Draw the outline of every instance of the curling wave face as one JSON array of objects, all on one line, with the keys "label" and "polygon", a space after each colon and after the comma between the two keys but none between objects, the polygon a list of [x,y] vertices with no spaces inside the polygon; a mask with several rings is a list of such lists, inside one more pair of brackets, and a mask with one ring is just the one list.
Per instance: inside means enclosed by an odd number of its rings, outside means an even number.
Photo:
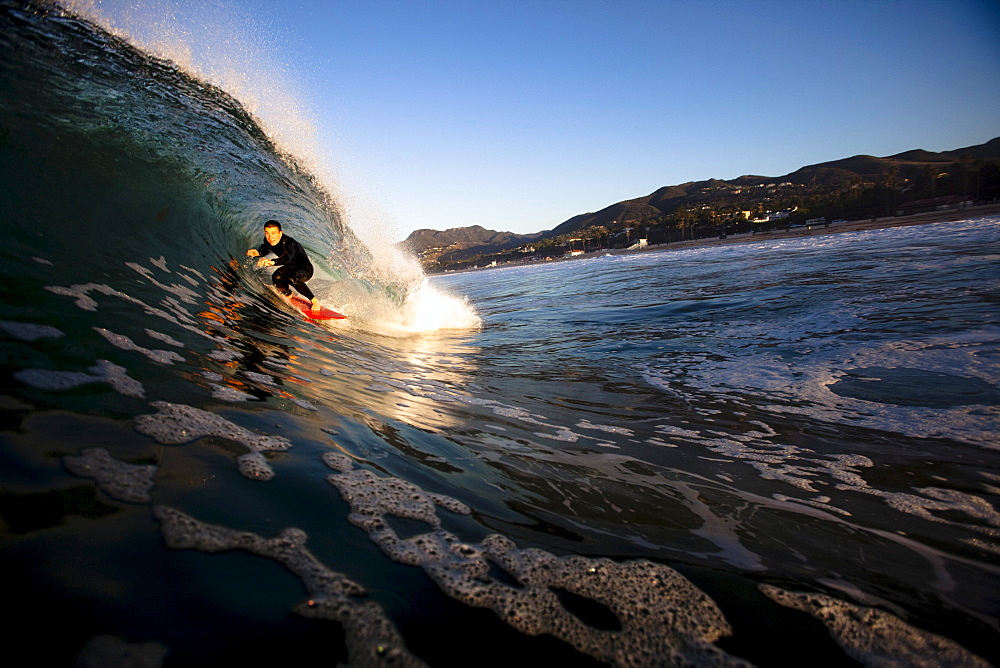
[{"label": "curling wave face", "polygon": [[[208,272],[241,256],[245,249],[260,242],[262,222],[272,218],[284,221],[314,260],[320,297],[355,319],[356,325],[373,329],[384,323],[393,333],[414,331],[406,303],[411,294],[426,290],[424,278],[409,257],[391,258],[399,270],[385,269],[345,223],[343,211],[329,190],[270,139],[239,102],[220,89],[189,76],[170,63],[142,53],[120,39],[48,3],[7,3],[2,72],[6,93],[4,185],[12,236],[23,245],[15,253],[99,267],[131,258],[160,257]],[[242,289],[270,298],[267,276],[256,276],[247,262],[234,273]],[[457,327],[475,327],[479,322],[469,306],[441,295],[443,311],[458,315]]]}]

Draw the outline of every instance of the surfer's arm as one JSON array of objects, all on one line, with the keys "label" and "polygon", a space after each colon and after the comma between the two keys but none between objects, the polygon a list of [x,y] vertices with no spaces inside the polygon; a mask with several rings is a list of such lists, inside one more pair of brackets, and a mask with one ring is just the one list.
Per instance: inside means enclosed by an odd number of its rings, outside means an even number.
[{"label": "surfer's arm", "polygon": [[249,249],[246,254],[251,257],[258,257],[257,264],[257,268],[263,268],[268,266],[272,266],[276,263],[274,261],[261,257],[261,252],[257,249]]},{"label": "surfer's arm", "polygon": [[287,243],[282,254],[274,260],[274,265],[287,265],[295,263],[299,256],[305,256],[304,249],[296,242],[289,239],[289,243]]},{"label": "surfer's arm", "polygon": [[249,249],[246,254],[251,257],[265,256],[271,252],[271,247],[266,241],[256,248]]},{"label": "surfer's arm", "polygon": [[273,266],[276,262],[269,260],[265,260],[263,257],[271,253],[272,248],[269,244],[265,242],[255,249],[249,249],[246,254],[250,257],[258,257],[260,258],[257,263],[258,268],[269,266]]}]

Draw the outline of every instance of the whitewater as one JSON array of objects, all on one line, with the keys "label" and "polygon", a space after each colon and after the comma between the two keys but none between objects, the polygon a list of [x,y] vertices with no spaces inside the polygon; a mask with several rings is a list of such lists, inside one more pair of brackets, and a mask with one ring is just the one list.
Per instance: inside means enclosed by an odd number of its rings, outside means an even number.
[{"label": "whitewater", "polygon": [[[507,665],[528,661],[572,665],[995,665],[1000,659],[1000,441],[999,217],[889,229],[625,255],[425,277],[412,259],[362,237],[331,184],[270,131],[239,97],[51,3],[0,1],[0,6],[0,273],[0,564],[4,566],[8,653],[42,665],[177,665],[342,663],[352,665]],[[262,221],[278,218],[314,259],[316,294],[348,320],[317,325],[283,303],[244,253],[260,243]]]}]

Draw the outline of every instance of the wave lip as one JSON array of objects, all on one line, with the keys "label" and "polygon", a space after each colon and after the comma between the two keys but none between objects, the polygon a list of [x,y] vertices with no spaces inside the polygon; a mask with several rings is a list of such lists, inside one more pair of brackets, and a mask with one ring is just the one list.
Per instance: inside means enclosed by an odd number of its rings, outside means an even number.
[{"label": "wave lip", "polygon": [[[219,87],[186,73],[170,61],[149,55],[97,25],[45,2],[6,3],[0,19],[4,37],[0,44],[0,120],[8,131],[0,145],[0,175],[20,202],[11,216],[26,244],[20,255],[34,255],[74,273],[72,284],[103,283],[98,265],[129,258],[151,257],[206,273],[242,257],[248,247],[258,245],[263,221],[277,219],[305,246],[316,268],[316,294],[332,308],[351,317],[357,327],[393,336],[478,326],[478,319],[469,303],[434,296],[419,265],[384,240],[365,241],[346,223],[349,215],[330,183],[305,167],[317,162],[308,156],[302,159],[284,149],[240,100]],[[252,271],[239,271],[237,281],[263,301],[274,301]],[[40,245],[31,233],[43,227],[48,237]]]}]

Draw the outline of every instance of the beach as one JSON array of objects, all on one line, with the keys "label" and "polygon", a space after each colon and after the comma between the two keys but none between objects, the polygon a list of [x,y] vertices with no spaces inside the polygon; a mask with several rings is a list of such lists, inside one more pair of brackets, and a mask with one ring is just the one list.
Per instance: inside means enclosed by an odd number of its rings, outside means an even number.
[{"label": "beach", "polygon": [[583,255],[571,256],[554,256],[545,260],[533,259],[501,263],[479,267],[472,267],[455,270],[449,269],[442,272],[431,272],[450,274],[529,264],[569,261],[592,257],[596,254],[617,256],[631,254],[683,250],[697,247],[804,238],[833,234],[911,226],[942,222],[966,220],[1000,214],[1000,204],[987,204],[960,209],[951,209],[914,214],[906,216],[891,216],[818,225],[783,228],[762,232],[731,234],[723,238],[715,236],[689,240],[650,245],[638,248],[592,250]]},{"label": "beach", "polygon": [[724,238],[713,237],[654,245],[635,250],[621,249],[605,251],[611,254],[674,250],[711,245],[742,243],[769,240],[795,238],[880,229],[953,221],[965,220],[993,215],[1000,213],[1000,204],[988,204],[961,209],[950,209],[903,216],[891,216],[860,220],[855,220],[826,225],[815,225],[773,230],[765,232],[729,235]]}]

